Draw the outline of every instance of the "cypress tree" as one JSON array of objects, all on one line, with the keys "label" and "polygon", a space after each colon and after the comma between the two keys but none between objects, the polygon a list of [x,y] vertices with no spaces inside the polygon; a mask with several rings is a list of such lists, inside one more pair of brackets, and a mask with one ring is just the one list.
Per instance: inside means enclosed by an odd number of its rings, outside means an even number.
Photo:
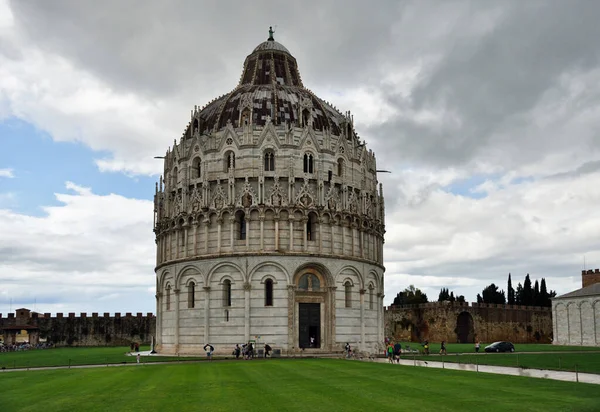
[{"label": "cypress tree", "polygon": [[524,305],[523,300],[523,287],[519,281],[515,294],[515,304],[520,305]]},{"label": "cypress tree", "polygon": [[541,305],[540,296],[540,289],[539,285],[538,280],[536,280],[534,285],[533,294],[533,305],[536,306],[543,306]]},{"label": "cypress tree", "polygon": [[508,304],[513,305],[515,304],[515,291],[513,287],[512,286],[511,275],[509,272],[508,279],[507,294]]},{"label": "cypress tree", "polygon": [[522,305],[531,306],[533,305],[533,291],[532,284],[530,279],[529,274],[527,274],[523,285],[523,300]]},{"label": "cypress tree", "polygon": [[545,280],[545,278],[541,278],[540,293],[540,298],[541,306],[550,307],[551,305],[550,297],[547,288]]}]

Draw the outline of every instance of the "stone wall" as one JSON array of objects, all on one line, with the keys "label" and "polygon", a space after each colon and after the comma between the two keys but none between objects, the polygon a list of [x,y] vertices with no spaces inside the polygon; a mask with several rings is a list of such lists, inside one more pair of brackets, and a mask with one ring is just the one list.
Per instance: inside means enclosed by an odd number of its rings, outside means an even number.
[{"label": "stone wall", "polygon": [[576,297],[564,299],[555,299],[552,303],[553,307],[555,343],[559,345],[569,345],[600,346],[600,296],[594,295],[592,296]]},{"label": "stone wall", "polygon": [[[113,317],[108,313],[104,313],[102,317],[97,313],[92,313],[90,317],[85,313],[80,313],[78,317],[73,313],[64,314],[58,312],[54,317],[49,313],[40,314],[36,313],[27,313],[27,317],[10,314],[6,317],[0,314],[0,330],[17,326],[28,326],[31,335],[53,342],[56,346],[129,346],[133,341],[142,344],[150,344],[155,332],[155,316],[149,312],[144,316],[141,312],[134,315],[127,313],[123,316],[119,313],[115,313]],[[5,330],[3,334],[5,342],[11,343],[11,333]]]},{"label": "stone wall", "polygon": [[417,342],[421,342],[427,339],[432,342],[441,342],[472,343],[478,340],[482,342],[489,342],[505,340],[515,343],[551,343],[552,337],[552,312],[550,308],[507,305],[448,302],[433,302],[419,305],[410,305],[398,307],[391,306],[385,309],[384,319],[386,336],[396,340]]}]

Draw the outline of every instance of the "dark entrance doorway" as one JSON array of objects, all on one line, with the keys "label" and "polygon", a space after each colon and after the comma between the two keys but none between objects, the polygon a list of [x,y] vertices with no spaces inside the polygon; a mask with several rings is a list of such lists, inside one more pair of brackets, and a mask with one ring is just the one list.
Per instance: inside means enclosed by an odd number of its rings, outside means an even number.
[{"label": "dark entrance doorway", "polygon": [[320,303],[299,303],[299,348],[310,348],[311,337],[314,338],[314,343],[313,348],[320,348]]},{"label": "dark entrance doorway", "polygon": [[468,312],[462,312],[458,315],[456,331],[457,335],[457,339],[459,343],[473,343],[475,340],[474,325],[472,315]]}]

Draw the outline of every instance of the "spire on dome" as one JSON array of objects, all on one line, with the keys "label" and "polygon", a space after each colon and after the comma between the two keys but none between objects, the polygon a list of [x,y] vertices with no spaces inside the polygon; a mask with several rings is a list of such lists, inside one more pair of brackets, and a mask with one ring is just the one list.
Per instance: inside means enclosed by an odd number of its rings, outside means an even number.
[{"label": "spire on dome", "polygon": [[272,26],[270,26],[269,29],[269,37],[267,41],[274,41],[274,37],[273,36],[274,32],[272,28]]}]

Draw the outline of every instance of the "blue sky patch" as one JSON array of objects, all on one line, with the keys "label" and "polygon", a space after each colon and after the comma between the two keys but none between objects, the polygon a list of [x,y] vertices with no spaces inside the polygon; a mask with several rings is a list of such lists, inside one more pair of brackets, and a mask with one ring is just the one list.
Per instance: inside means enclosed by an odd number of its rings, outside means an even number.
[{"label": "blue sky patch", "polygon": [[0,152],[0,169],[13,169],[14,178],[0,178],[0,194],[13,193],[15,197],[11,203],[11,209],[16,212],[37,216],[44,215],[41,206],[51,206],[60,204],[55,198],[54,193],[69,193],[64,184],[69,180],[79,186],[89,187],[95,194],[106,195],[113,193],[132,198],[152,200],[154,192],[154,183],[159,178],[143,176],[129,177],[122,173],[100,172],[93,160],[109,156],[108,152],[94,151],[80,143],[68,142],[54,142],[49,134],[22,120],[12,118],[0,123],[0,139],[3,148]]}]

